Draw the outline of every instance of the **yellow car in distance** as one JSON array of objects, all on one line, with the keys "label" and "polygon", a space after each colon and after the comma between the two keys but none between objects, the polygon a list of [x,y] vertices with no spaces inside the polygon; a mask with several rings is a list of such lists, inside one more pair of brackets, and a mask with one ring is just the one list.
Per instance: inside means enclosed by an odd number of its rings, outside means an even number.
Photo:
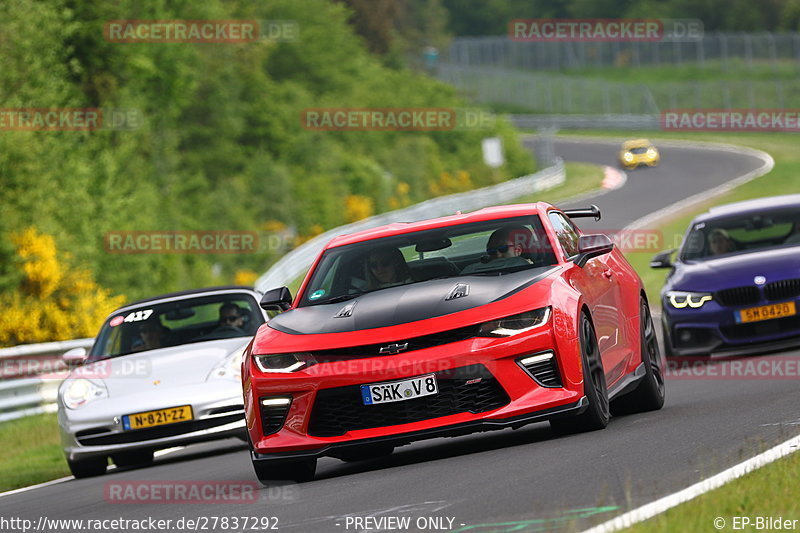
[{"label": "yellow car in distance", "polygon": [[651,167],[657,166],[660,161],[660,155],[658,150],[649,140],[645,139],[626,140],[623,144],[619,154],[620,165],[626,169],[632,169],[643,165]]}]

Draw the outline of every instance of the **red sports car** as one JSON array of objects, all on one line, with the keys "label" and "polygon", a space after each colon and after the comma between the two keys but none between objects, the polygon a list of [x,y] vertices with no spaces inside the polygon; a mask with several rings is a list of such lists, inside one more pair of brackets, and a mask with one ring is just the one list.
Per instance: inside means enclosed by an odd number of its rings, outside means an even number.
[{"label": "red sports car", "polygon": [[272,479],[312,480],[318,456],[330,456],[349,461],[390,454],[395,447],[423,439],[520,426],[546,420],[557,433],[603,429],[613,414],[660,409],[664,400],[663,362],[640,278],[606,235],[584,235],[570,219],[583,216],[601,217],[598,208],[562,211],[549,204],[542,203],[504,206],[414,223],[399,223],[334,238],[320,254],[303,281],[295,301],[285,287],[266,292],[261,303],[263,308],[283,311],[261,327],[245,353],[242,374],[247,425],[254,469],[262,483]]}]

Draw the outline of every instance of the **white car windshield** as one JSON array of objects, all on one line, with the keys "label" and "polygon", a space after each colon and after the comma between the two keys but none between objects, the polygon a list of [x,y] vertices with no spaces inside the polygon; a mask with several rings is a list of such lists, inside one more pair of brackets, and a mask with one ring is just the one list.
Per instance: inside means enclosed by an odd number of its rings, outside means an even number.
[{"label": "white car windshield", "polygon": [[265,319],[252,295],[240,293],[224,293],[220,294],[199,296],[159,303],[143,303],[138,306],[132,306],[112,315],[104,324],[89,356],[90,361],[109,358],[156,349],[212,340],[252,336]]}]

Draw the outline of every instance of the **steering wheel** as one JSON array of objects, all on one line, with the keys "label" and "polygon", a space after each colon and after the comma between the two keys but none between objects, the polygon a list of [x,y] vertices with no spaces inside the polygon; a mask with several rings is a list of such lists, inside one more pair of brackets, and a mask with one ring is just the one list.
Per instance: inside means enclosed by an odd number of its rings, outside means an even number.
[{"label": "steering wheel", "polygon": [[246,333],[241,328],[234,326],[228,325],[224,325],[218,327],[213,330],[213,333],[225,333],[230,332],[244,335]]}]

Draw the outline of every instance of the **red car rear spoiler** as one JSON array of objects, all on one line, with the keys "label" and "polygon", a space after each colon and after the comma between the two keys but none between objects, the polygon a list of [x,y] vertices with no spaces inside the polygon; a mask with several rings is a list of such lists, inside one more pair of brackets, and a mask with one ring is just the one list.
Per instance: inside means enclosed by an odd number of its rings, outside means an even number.
[{"label": "red car rear spoiler", "polygon": [[589,208],[569,209],[563,211],[564,214],[571,218],[588,217],[592,217],[596,220],[601,220],[601,213],[599,209],[596,205],[592,204]]}]

